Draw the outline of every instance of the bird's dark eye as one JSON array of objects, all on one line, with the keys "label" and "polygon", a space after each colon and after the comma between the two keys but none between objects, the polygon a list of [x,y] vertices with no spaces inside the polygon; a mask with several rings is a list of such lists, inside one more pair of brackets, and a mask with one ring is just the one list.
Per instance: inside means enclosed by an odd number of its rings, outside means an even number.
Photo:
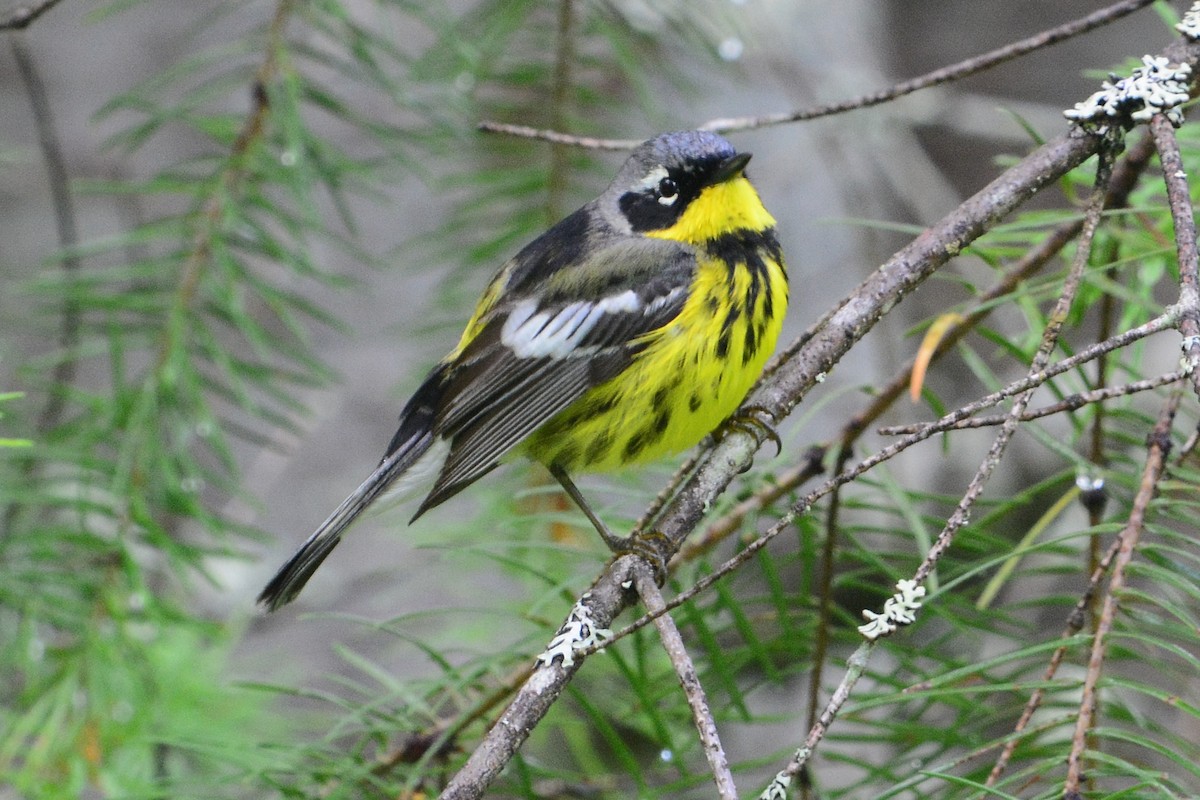
[{"label": "bird's dark eye", "polygon": [[665,199],[674,198],[678,193],[678,187],[674,180],[669,177],[665,177],[659,182],[658,189],[658,193],[660,197]]}]

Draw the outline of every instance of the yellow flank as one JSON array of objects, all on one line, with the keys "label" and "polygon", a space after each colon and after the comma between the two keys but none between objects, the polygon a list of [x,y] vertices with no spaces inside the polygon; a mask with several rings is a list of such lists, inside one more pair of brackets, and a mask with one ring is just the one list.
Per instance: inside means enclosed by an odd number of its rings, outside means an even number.
[{"label": "yellow flank", "polygon": [[759,376],[777,341],[787,305],[787,280],[776,250],[761,247],[745,252],[736,263],[725,263],[707,254],[704,244],[726,235],[762,233],[775,224],[748,181],[740,177],[705,189],[671,228],[647,234],[694,243],[700,252],[697,273],[682,311],[670,324],[643,337],[646,347],[623,373],[588,392],[533,433],[521,448],[527,455],[544,463],[555,463],[569,471],[612,471],[624,465],[651,460],[692,447],[733,413]]},{"label": "yellow flank", "polygon": [[509,278],[510,270],[507,266],[491,281],[477,303],[473,314],[467,323],[457,345],[442,361],[451,363],[458,358],[469,343],[480,333],[484,326],[484,318],[493,307],[502,294]]}]

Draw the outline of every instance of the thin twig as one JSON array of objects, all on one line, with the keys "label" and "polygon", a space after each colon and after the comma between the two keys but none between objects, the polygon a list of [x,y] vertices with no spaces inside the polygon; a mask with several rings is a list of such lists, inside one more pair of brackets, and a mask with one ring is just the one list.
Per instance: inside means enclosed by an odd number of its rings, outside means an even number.
[{"label": "thin twig", "polygon": [[811,728],[802,747],[797,750],[780,775],[796,776],[804,767],[827,732],[829,727],[836,718],[842,707],[849,698],[855,685],[864,673],[869,663],[871,653],[880,640],[863,641],[847,661],[847,669],[840,684],[833,693],[815,724]]},{"label": "thin twig", "polygon": [[710,708],[693,663],[688,654],[682,638],[670,614],[666,613],[664,600],[648,565],[640,560],[634,570],[635,587],[648,612],[655,616],[655,623],[665,650],[675,670],[692,713],[694,721],[720,797],[724,800],[737,800],[737,793],[724,749],[721,744]]},{"label": "thin twig", "polygon": [[1106,656],[1106,638],[1113,627],[1119,596],[1125,585],[1125,574],[1140,536],[1145,526],[1147,510],[1158,489],[1158,483],[1163,474],[1166,458],[1171,446],[1170,429],[1181,399],[1181,392],[1174,392],[1168,399],[1149,438],[1149,450],[1138,491],[1135,497],[1128,521],[1120,537],[1120,547],[1114,563],[1093,643],[1085,676],[1076,727],[1067,761],[1068,770],[1063,792],[1066,797],[1078,795],[1083,775],[1083,758],[1086,748],[1086,738],[1091,727],[1096,706],[1096,689]]},{"label": "thin twig", "polygon": [[[1087,209],[1074,260],[1068,273],[1059,297],[1047,320],[1040,345],[1029,370],[1029,377],[1043,372],[1058,341],[1058,336],[1073,304],[1083,277],[1104,206],[1105,192],[1111,172],[1113,150],[1103,146],[1100,152],[1093,194]],[[949,548],[957,532],[967,523],[974,505],[999,462],[1011,438],[1020,423],[1020,419],[1035,391],[1035,387],[1031,387],[1016,396],[1006,418],[968,488],[912,579],[921,585],[933,570],[938,560]]]},{"label": "thin twig", "polygon": [[1181,465],[1185,463],[1200,442],[1200,425],[1194,428],[1182,447],[1179,450],[1177,454],[1177,464]]},{"label": "thin twig", "polygon": [[[1135,394],[1178,382],[1187,374],[1181,371],[1162,374],[1157,377],[1070,395],[1055,403],[1032,410],[1027,410],[1020,416],[1020,421],[1026,422],[1100,403],[1105,400]],[[961,420],[945,430],[974,429],[1002,424],[1007,415],[994,415],[983,417],[975,417]],[[911,434],[919,431],[923,427],[918,425],[891,426],[878,429],[878,434],[886,436]]]},{"label": "thin twig", "polygon": [[1093,13],[991,51],[902,82],[881,91],[825,106],[767,115],[712,120],[702,125],[702,129],[725,133],[823,117],[877,105],[923,89],[960,79],[986,70],[1029,53],[1066,40],[1112,22],[1150,4],[1154,0],[1124,0]]},{"label": "thin twig", "polygon": [[529,126],[489,121],[483,121],[476,126],[480,132],[502,134],[522,138],[526,138],[588,149],[622,151],[631,150],[641,144],[642,139],[611,139],[574,135],[546,129],[540,129]]},{"label": "thin twig", "polygon": [[669,565],[672,569],[710,550],[720,542],[740,529],[746,518],[763,510],[782,497],[825,471],[823,464],[828,445],[814,445],[805,452],[798,463],[786,469],[755,490],[751,496],[741,501],[721,517],[706,525],[702,532],[688,539]]},{"label": "thin twig", "polygon": [[[1123,0],[1108,7],[997,49],[933,71],[870,94],[819,107],[758,116],[714,119],[699,125],[700,129],[725,133],[814,119],[877,105],[920,90],[966,77],[1110,23],[1149,4],[1154,0]],[[498,133],[592,149],[627,150],[637,146],[642,140],[616,139],[576,136],[556,131],[489,121],[479,123],[478,129],[483,132]]]},{"label": "thin twig", "polygon": [[5,14],[0,20],[0,30],[21,30],[26,28],[42,15],[58,4],[62,0],[41,0],[30,5],[17,6]]},{"label": "thin twig", "polygon": [[1030,374],[990,394],[947,414],[935,421],[913,425],[911,435],[930,435],[955,429],[962,422],[980,411],[993,406],[1007,398],[1038,387],[1054,377],[1103,355],[1126,346],[1148,336],[1177,326],[1178,307],[1170,307],[1161,315],[1143,324],[1089,347],[1034,374]]},{"label": "thin twig", "polygon": [[1163,113],[1151,118],[1150,127],[1161,161],[1168,202],[1172,216],[1180,276],[1180,288],[1179,305],[1181,310],[1179,328],[1183,338],[1184,356],[1191,367],[1191,381],[1193,390],[1200,398],[1200,263],[1198,259],[1196,227],[1189,187],[1174,129]]}]

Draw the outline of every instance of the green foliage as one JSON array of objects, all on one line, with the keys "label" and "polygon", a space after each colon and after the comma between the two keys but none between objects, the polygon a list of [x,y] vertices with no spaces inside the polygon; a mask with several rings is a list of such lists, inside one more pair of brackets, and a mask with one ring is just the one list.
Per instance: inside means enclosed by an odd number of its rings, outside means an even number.
[{"label": "green foliage", "polygon": [[[341,324],[307,298],[314,286],[335,289],[349,284],[313,257],[318,248],[369,266],[376,259],[354,239],[353,201],[378,197],[379,180],[397,176],[418,136],[356,107],[349,97],[365,90],[396,97],[401,90],[394,76],[408,57],[334,3],[297,5],[232,4],[200,29],[230,15],[245,26],[243,38],[209,47],[201,33],[173,68],[123,91],[97,111],[97,122],[119,124],[107,145],[134,162],[145,177],[82,188],[143,204],[147,216],[124,230],[73,248],[77,269],[46,272],[24,289],[43,315],[75,328],[69,346],[26,367],[23,380],[64,401],[37,433],[38,447],[28,454],[5,453],[0,583],[4,717],[0,724],[0,768],[26,796],[79,795],[90,784],[108,793],[216,797],[273,764],[261,748],[278,726],[265,701],[227,682],[223,658],[239,631],[211,621],[188,601],[213,556],[240,556],[258,534],[221,512],[234,499],[253,502],[239,486],[239,466],[250,453],[297,429],[297,390],[326,383],[333,371],[312,356],[308,337],[315,326]],[[192,137],[198,152],[183,163],[153,164],[151,144],[166,137]],[[49,384],[56,362],[91,377],[64,385]],[[233,113],[253,87],[249,110]],[[357,150],[342,149],[349,130]]]}]

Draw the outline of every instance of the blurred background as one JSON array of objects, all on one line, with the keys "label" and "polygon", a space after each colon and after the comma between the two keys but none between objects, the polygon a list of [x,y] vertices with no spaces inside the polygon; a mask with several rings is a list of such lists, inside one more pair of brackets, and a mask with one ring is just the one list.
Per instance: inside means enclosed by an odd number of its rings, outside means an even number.
[{"label": "blurred background", "polygon": [[[184,2],[89,4],[66,1],[0,47],[0,390],[26,393],[4,405],[0,436],[38,439],[33,426],[48,400],[47,374],[61,354],[60,317],[49,309],[63,250],[34,102],[44,103],[70,184],[81,272],[106,282],[106,304],[83,302],[86,326],[128,326],[130,341],[121,353],[85,350],[62,419],[69,429],[92,415],[136,415],[138,374],[154,365],[163,322],[114,308],[204,249],[217,270],[252,270],[286,297],[295,319],[274,316],[271,296],[231,299],[202,285],[200,306],[229,302],[262,326],[245,340],[252,352],[303,349],[304,356],[263,357],[300,377],[273,398],[255,383],[244,391],[263,416],[244,415],[238,391],[220,394],[201,416],[227,428],[228,442],[197,458],[201,475],[229,460],[237,479],[190,485],[204,514],[169,494],[160,510],[130,506],[97,528],[117,537],[130,517],[175,514],[127,553],[145,556],[140,591],[168,593],[174,605],[214,626],[192,645],[218,651],[207,668],[229,684],[304,687],[282,693],[310,722],[333,719],[328,698],[369,696],[374,681],[431,678],[483,654],[526,649],[564,614],[566,600],[604,563],[605,554],[547,488],[538,467],[506,466],[408,528],[406,509],[359,524],[292,606],[267,617],[253,600],[274,569],[378,462],[404,400],[456,338],[475,298],[500,263],[544,227],[602,190],[624,157],[475,132],[483,119],[634,140],[724,117],[766,114],[845,100],[1025,37],[1099,8],[1099,2],[969,2],[708,0],[702,3],[607,2],[422,4],[354,2],[320,4]],[[1067,129],[1061,111],[1090,95],[1107,69],[1164,46],[1171,34],[1159,14],[1147,11],[965,80],[850,114],[732,134],[734,145],[755,154],[748,173],[778,221],[793,295],[783,342],[791,341],[912,236],[1000,173],[1001,161]],[[919,343],[917,323],[964,299],[963,286],[989,283],[990,266],[964,257],[892,312],[784,425],[784,457],[759,456],[758,474],[777,470],[844,420],[845,408],[891,376]],[[668,463],[628,476],[585,478],[583,488],[613,519],[635,518],[676,466]],[[891,470],[926,492],[958,492],[980,453],[966,448],[902,458]],[[275,47],[267,134],[243,165],[224,162],[254,105],[250,79]],[[950,405],[986,391],[960,361],[948,358],[930,375],[930,389]],[[764,736],[791,747],[804,725],[784,718],[730,733],[731,747],[745,756]],[[1051,473],[1047,452],[1028,445],[995,486],[1014,491]],[[117,421],[92,444],[98,461],[128,459],[136,435]],[[99,467],[76,488],[106,514],[116,490]],[[805,696],[800,677],[748,703],[763,708]],[[228,260],[199,240],[218,226],[242,250]],[[160,552],[164,538],[193,549],[183,570]],[[211,209],[208,198],[241,196],[251,210]],[[36,637],[11,620],[4,633],[27,648]],[[906,401],[893,423],[929,416]],[[133,386],[108,404],[118,373]],[[84,774],[82,784],[107,797],[104,781]],[[217,310],[213,318],[237,327],[237,313]],[[281,7],[289,16],[279,32],[269,26]],[[183,348],[180,364],[210,351]],[[27,784],[0,797],[35,796]],[[231,795],[260,796],[234,781]],[[61,434],[48,447],[79,446]],[[534,631],[509,617],[539,620]],[[215,340],[234,338],[214,324]]]}]

